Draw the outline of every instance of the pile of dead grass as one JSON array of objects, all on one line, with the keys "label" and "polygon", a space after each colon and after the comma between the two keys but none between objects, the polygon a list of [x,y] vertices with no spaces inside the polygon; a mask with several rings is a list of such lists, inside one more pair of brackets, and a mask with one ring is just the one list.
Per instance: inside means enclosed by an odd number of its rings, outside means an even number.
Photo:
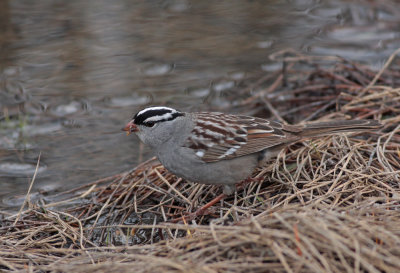
[{"label": "pile of dead grass", "polygon": [[283,122],[339,118],[373,118],[382,120],[384,127],[380,131],[346,136],[321,138],[296,144],[283,151],[270,168],[258,170],[253,176],[259,181],[242,186],[237,193],[198,215],[183,218],[221,193],[219,187],[189,183],[170,174],[153,159],[128,172],[104,179],[62,194],[69,197],[59,202],[35,204],[17,215],[3,216],[0,232],[0,266],[3,270],[62,271],[86,272],[91,271],[130,270],[145,272],[157,270],[207,272],[225,271],[318,272],[342,272],[346,271],[393,272],[400,270],[400,92],[399,61],[393,57],[378,74],[363,66],[335,58],[317,58],[302,56],[285,56],[283,69],[268,75],[253,75],[237,83],[236,87],[225,95],[249,113],[258,114],[267,111]]}]

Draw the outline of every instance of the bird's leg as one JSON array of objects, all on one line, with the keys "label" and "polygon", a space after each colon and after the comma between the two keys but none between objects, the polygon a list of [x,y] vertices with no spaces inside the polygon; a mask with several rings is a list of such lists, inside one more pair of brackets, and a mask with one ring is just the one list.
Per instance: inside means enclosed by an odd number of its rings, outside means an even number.
[{"label": "bird's leg", "polygon": [[206,210],[215,204],[223,199],[227,196],[225,193],[222,193],[209,202],[198,209],[196,211],[185,216],[180,217],[172,220],[171,222],[175,223],[180,221],[183,220],[192,220],[198,216],[203,215],[204,215]]},{"label": "bird's leg", "polygon": [[231,195],[236,191],[236,187],[234,183],[233,185],[224,185],[223,188],[223,193],[219,195],[209,202],[200,208],[195,211],[194,213],[190,214],[196,216],[203,215],[206,210],[218,202],[226,197]]},{"label": "bird's leg", "polygon": [[193,213],[195,217],[196,216],[203,215],[206,210],[218,202],[223,199],[227,196],[225,193],[222,193],[206,204],[200,208],[198,209]]},{"label": "bird's leg", "polygon": [[263,179],[262,175],[261,177],[254,177],[254,178],[250,176],[251,177],[249,177],[242,181],[237,184],[237,188],[240,189],[242,189],[247,185],[253,182],[261,182]]},{"label": "bird's leg", "polygon": [[[173,223],[178,222],[184,219],[187,220],[192,220],[198,216],[203,215],[205,214],[206,210],[220,201],[226,197],[229,196],[234,193],[236,189],[236,185],[224,185],[223,188],[223,193],[219,195],[209,202],[198,209],[196,211],[185,216],[180,217],[172,220]],[[248,184],[252,182],[259,182],[263,180],[263,177],[254,178],[252,177],[248,177],[237,185],[237,189],[242,189]]]}]

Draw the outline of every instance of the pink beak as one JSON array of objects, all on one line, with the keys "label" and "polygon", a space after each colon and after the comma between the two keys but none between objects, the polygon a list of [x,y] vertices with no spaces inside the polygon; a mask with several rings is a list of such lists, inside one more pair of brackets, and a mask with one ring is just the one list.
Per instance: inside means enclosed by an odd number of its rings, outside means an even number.
[{"label": "pink beak", "polygon": [[126,131],[127,136],[128,135],[133,132],[137,132],[138,131],[138,127],[133,123],[133,120],[131,121],[130,122],[126,124],[124,128],[121,129],[124,131]]}]

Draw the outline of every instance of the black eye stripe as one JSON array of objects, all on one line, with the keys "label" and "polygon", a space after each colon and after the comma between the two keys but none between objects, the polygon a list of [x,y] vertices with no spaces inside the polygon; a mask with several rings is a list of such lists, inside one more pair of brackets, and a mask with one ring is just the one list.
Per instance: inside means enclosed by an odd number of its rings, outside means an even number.
[{"label": "black eye stripe", "polygon": [[148,127],[153,127],[155,124],[155,122],[147,122],[143,124]]}]

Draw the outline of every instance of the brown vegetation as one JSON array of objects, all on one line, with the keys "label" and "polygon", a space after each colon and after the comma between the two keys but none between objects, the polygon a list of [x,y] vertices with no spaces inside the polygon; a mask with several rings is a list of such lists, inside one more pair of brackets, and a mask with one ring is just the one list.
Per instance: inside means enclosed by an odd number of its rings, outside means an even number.
[{"label": "brown vegetation", "polygon": [[113,270],[143,272],[175,272],[243,272],[400,272],[400,75],[399,62],[396,58],[397,50],[378,74],[367,67],[334,57],[310,57],[284,52],[271,56],[275,61],[283,63],[283,70],[269,73],[255,73],[237,83],[235,87],[223,94],[236,103],[241,113],[262,115],[267,112],[280,121],[295,123],[306,121],[339,118],[372,118],[381,120],[384,126],[380,131],[317,139],[295,144],[282,152],[269,168],[257,170],[254,174],[257,182],[241,185],[234,196],[226,198],[195,218],[183,217],[211,200],[221,192],[220,187],[189,183],[168,173],[156,160],[152,159],[125,173],[103,179],[59,195],[63,200],[49,204],[29,204],[29,208],[15,215],[3,215],[0,231],[0,269],[6,271],[30,270],[34,272],[104,272]]}]

